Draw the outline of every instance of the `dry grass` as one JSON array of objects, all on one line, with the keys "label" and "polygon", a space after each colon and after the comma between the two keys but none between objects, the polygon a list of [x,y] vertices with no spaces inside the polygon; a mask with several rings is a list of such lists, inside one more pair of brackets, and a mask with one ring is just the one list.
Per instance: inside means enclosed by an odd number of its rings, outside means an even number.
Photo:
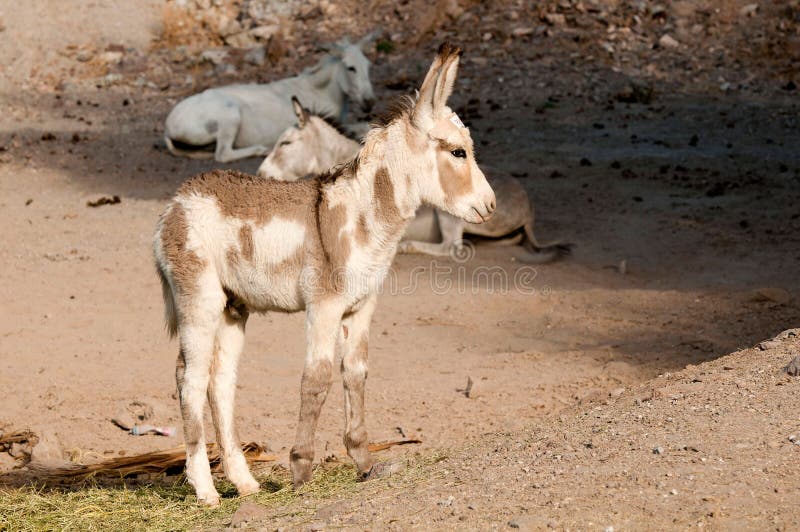
[{"label": "dry grass", "polygon": [[[0,488],[0,530],[30,531],[37,530],[182,530],[225,526],[242,501],[231,484],[227,482],[219,482],[217,486],[222,496],[221,507],[210,509],[199,506],[190,486],[182,480],[172,484],[156,484],[134,487],[123,485],[119,487],[107,487],[90,480],[81,485],[64,489],[49,489],[30,487],[18,489]],[[386,489],[386,482],[379,480],[364,484],[357,482],[355,469],[352,465],[335,462],[317,468],[310,483],[299,492],[293,491],[289,472],[281,467],[258,476],[262,486],[261,492],[247,499],[266,506],[275,516],[303,514],[315,502],[362,492]],[[426,476],[430,465],[442,459],[442,455],[434,454],[412,458],[405,470],[392,477],[393,486],[411,485]],[[302,499],[302,507],[291,504]]]}]

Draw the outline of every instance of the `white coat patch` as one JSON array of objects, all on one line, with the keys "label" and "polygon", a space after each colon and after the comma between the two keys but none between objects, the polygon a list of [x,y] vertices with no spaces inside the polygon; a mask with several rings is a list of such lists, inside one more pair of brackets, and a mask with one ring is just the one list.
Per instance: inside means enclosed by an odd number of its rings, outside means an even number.
[{"label": "white coat patch", "polygon": [[257,257],[257,262],[277,264],[282,262],[293,256],[305,241],[305,226],[295,221],[283,219],[276,217],[265,225],[254,230],[253,235]]}]

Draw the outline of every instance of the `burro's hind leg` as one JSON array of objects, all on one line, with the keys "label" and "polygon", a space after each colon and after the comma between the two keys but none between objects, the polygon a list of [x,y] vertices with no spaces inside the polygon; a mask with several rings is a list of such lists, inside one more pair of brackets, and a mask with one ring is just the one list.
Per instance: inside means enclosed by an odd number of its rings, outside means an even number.
[{"label": "burro's hind leg", "polygon": [[310,480],[314,455],[314,441],[317,422],[331,383],[331,374],[338,332],[341,327],[343,310],[337,302],[326,301],[309,305],[307,311],[307,351],[304,370],[301,383],[301,403],[295,443],[290,452],[290,462],[294,486],[296,490]]},{"label": "burro's hind leg", "polygon": [[215,337],[225,299],[220,288],[219,294],[212,293],[193,298],[194,306],[185,304],[179,326],[180,340],[180,351],[176,372],[177,383],[184,428],[184,438],[186,450],[186,473],[188,482],[194,487],[199,502],[212,506],[219,505],[219,495],[214,486],[207,454],[203,418],[214,350]]},{"label": "burro's hind leg", "polygon": [[211,376],[208,397],[219,446],[221,450],[222,462],[226,476],[236,487],[240,495],[244,496],[255,493],[259,490],[259,484],[250,473],[234,423],[234,410],[237,370],[238,363],[244,343],[245,326],[248,315],[246,308],[242,307],[234,311],[226,310],[216,332],[216,348],[211,368]]},{"label": "burro's hind leg", "polygon": [[370,472],[373,465],[373,460],[368,449],[368,438],[365,422],[365,387],[368,371],[368,351],[369,327],[376,303],[376,298],[373,294],[360,309],[344,319],[339,334],[338,349],[342,356],[341,369],[344,391],[345,413],[345,422],[344,443],[349,456],[354,460],[360,477],[365,478]]}]

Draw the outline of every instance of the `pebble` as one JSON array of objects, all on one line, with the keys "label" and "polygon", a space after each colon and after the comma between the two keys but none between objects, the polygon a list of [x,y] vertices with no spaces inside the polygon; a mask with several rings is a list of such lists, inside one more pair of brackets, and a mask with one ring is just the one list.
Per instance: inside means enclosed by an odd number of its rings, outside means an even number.
[{"label": "pebble", "polygon": [[785,372],[791,376],[800,376],[800,354],[794,357],[784,369]]},{"label": "pebble", "polygon": [[756,3],[752,3],[746,5],[742,7],[739,11],[740,16],[745,16],[750,17],[755,16],[760,6]]},{"label": "pebble", "polygon": [[652,450],[653,454],[661,455],[665,452],[663,448],[664,447],[657,447]]},{"label": "pebble", "polygon": [[663,48],[671,48],[673,49],[679,47],[680,43],[675,39],[668,34],[664,34],[659,40],[659,45]]}]

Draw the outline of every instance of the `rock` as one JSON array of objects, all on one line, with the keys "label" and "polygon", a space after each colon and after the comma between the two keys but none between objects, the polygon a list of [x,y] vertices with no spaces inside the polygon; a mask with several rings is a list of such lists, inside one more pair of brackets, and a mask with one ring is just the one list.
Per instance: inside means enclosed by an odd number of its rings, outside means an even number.
[{"label": "rock", "polygon": [[397,473],[403,469],[403,464],[399,462],[379,462],[374,464],[370,470],[361,474],[360,481],[367,481],[379,478],[385,478]]},{"label": "rock", "polygon": [[794,357],[784,369],[786,373],[792,376],[800,376],[800,354]]},{"label": "rock", "polygon": [[266,61],[266,48],[263,46],[258,46],[250,49],[246,52],[243,58],[245,62],[255,65],[259,66],[263,66]]},{"label": "rock", "polygon": [[756,3],[750,3],[752,4],[747,4],[742,7],[739,11],[739,15],[749,17],[755,16],[760,6]]},{"label": "rock", "polygon": [[664,34],[658,41],[660,47],[673,49],[679,47],[680,43],[668,34]]},{"label": "rock", "polygon": [[79,50],[76,56],[76,60],[80,62],[87,62],[94,58],[94,52],[90,50]]},{"label": "rock", "polygon": [[33,448],[31,452],[31,462],[41,466],[42,465],[50,467],[60,467],[65,464],[63,448],[60,441],[54,433],[45,431],[39,435],[39,441]]},{"label": "rock", "polygon": [[440,500],[437,504],[437,505],[445,507],[451,507],[454,501],[454,496],[450,495],[447,499]]},{"label": "rock", "polygon": [[99,85],[106,87],[114,85],[122,81],[124,77],[118,73],[111,73],[99,79]]},{"label": "rock", "polygon": [[792,299],[791,295],[784,289],[772,287],[765,287],[754,290],[750,299],[755,302],[772,302],[780,305],[789,303]]},{"label": "rock", "polygon": [[250,31],[244,31],[228,35],[224,37],[225,43],[235,48],[251,48],[257,44],[256,38],[252,35]]},{"label": "rock", "polygon": [[266,518],[268,514],[267,508],[259,504],[249,501],[244,501],[231,518],[230,527],[235,528],[243,528],[250,522]]},{"label": "rock", "polygon": [[544,15],[544,20],[549,24],[553,26],[562,26],[566,24],[566,19],[563,14],[553,13],[548,13]]},{"label": "rock", "polygon": [[534,31],[534,27],[519,27],[512,30],[512,37],[518,38],[532,34]]},{"label": "rock", "polygon": [[118,51],[108,51],[101,54],[98,58],[102,63],[109,65],[115,65],[120,63],[123,57],[123,53]]},{"label": "rock", "polygon": [[758,348],[762,351],[765,351],[781,347],[782,343],[778,340],[767,340],[758,344]]},{"label": "rock", "polygon": [[209,62],[214,65],[218,65],[223,63],[227,59],[228,55],[228,51],[223,48],[216,48],[203,51],[200,56],[200,60]]},{"label": "rock", "polygon": [[657,446],[659,447],[654,448],[652,452],[654,453],[652,454],[663,455],[665,451],[664,451],[663,447]]},{"label": "rock", "polygon": [[263,41],[269,41],[273,36],[279,32],[280,26],[276,24],[272,24],[270,25],[265,25],[259,26],[250,30],[250,34],[251,34],[253,38]]}]

